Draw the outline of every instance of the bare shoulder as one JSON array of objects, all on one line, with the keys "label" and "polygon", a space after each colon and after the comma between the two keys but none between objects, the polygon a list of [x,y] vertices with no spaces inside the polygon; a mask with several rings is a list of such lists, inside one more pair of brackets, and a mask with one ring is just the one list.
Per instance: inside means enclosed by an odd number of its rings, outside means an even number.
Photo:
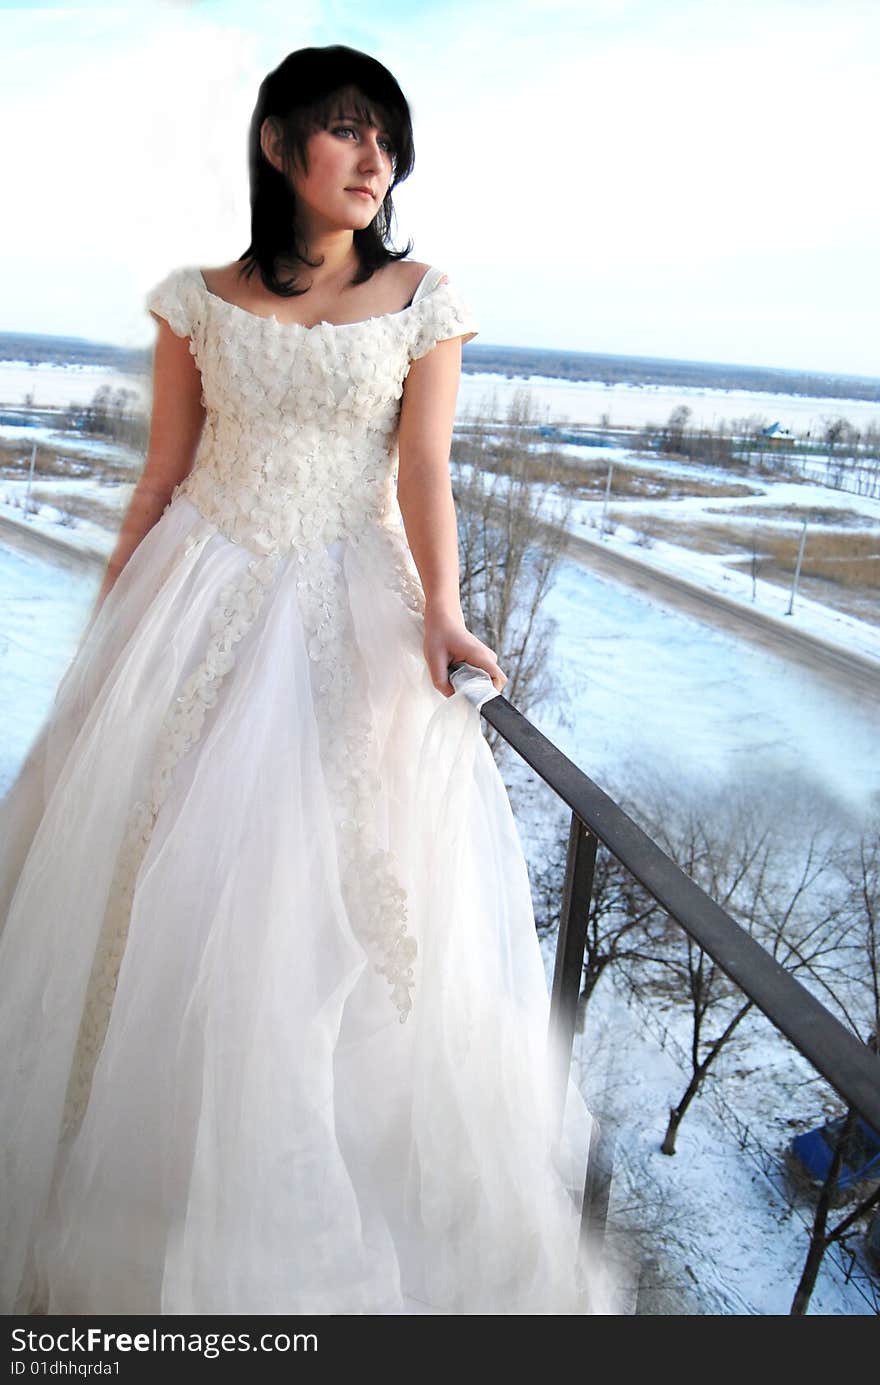
[{"label": "bare shoulder", "polygon": [[[433,266],[425,262],[411,261],[402,262],[401,267],[405,267],[409,270],[410,280],[408,286],[413,293],[419,285],[426,274]],[[443,282],[448,277],[444,274],[439,282]]]},{"label": "bare shoulder", "polygon": [[431,267],[430,265],[424,262],[409,260],[399,262],[399,268],[407,273],[408,279],[408,284],[411,288],[415,289],[420,281]]},{"label": "bare shoulder", "polygon": [[231,289],[233,293],[247,282],[242,273],[243,266],[237,261],[231,263],[209,267],[198,267],[209,291],[227,297]]},{"label": "bare shoulder", "polygon": [[[369,282],[352,289],[344,295],[346,308],[342,308],[342,295],[337,305],[330,301],[325,290],[315,287],[309,297],[316,297],[315,310],[334,315],[338,311],[364,316],[399,311],[402,304],[409,305],[424,276],[432,266],[424,262],[406,259],[387,263],[374,273]],[[257,270],[248,278],[240,261],[198,269],[209,293],[251,311],[260,312],[267,306],[275,307],[278,299],[265,289]]]},{"label": "bare shoulder", "polygon": [[378,311],[400,311],[402,305],[410,304],[423,278],[431,266],[423,262],[406,259],[388,262],[375,272],[372,281],[376,284],[375,298],[378,302]]},{"label": "bare shoulder", "polygon": [[254,267],[250,274],[246,273],[245,266],[240,260],[218,266],[199,268],[203,281],[209,293],[245,310],[264,316],[267,310],[273,310],[277,303],[277,296],[271,293],[264,285],[258,268]]}]

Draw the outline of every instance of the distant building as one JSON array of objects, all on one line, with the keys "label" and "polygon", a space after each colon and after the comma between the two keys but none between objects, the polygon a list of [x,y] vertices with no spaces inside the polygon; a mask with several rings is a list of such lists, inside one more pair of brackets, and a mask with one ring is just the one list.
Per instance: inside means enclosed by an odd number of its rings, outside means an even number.
[{"label": "distant building", "polygon": [[790,431],[782,426],[778,420],[769,426],[761,430],[761,436],[774,443],[792,439],[792,435]]}]

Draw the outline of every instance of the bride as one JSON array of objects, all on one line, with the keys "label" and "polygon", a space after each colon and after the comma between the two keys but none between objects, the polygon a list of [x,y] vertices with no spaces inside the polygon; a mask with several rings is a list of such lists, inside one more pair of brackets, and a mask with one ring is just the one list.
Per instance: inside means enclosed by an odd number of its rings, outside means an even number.
[{"label": "bride", "polygon": [[410,109],[393,75],[367,54],[335,46],[294,51],[262,82],[250,129],[251,243],[239,260],[213,269],[178,266],[151,289],[146,303],[157,322],[149,451],[87,629],[0,813],[0,1041],[5,1057],[0,1094],[0,1294],[5,1312],[180,1314],[568,1314],[617,1312],[607,1273],[581,1235],[578,1205],[591,1118],[571,1081],[562,1118],[550,1104],[547,991],[521,844],[501,777],[481,732],[480,705],[506,686],[497,653],[463,624],[449,457],[463,346],[478,330],[471,307],[445,271],[390,247],[391,191],[414,166]]}]

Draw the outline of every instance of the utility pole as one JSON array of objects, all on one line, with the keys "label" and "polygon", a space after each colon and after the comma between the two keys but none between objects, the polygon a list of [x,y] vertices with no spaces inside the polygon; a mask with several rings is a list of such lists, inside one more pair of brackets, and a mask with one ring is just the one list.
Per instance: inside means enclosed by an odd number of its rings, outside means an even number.
[{"label": "utility pole", "polygon": [[600,537],[604,537],[606,522],[606,516],[613,469],[613,462],[609,462],[603,506],[601,517],[600,532]]},{"label": "utility pole", "polygon": [[805,544],[805,540],[807,527],[807,521],[803,520],[799,548],[792,584],[789,603],[786,614],[790,616],[793,612],[794,599],[797,588]]},{"label": "utility pole", "polygon": [[37,447],[36,441],[32,446],[32,451],[29,470],[28,481],[26,491],[24,510],[24,515],[26,519],[30,516],[30,498],[32,481],[34,472]]}]

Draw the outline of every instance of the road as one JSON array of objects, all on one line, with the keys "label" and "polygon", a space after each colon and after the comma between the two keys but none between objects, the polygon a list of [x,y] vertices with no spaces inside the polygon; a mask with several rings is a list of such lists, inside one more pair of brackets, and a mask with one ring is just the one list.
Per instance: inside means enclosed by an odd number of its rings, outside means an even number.
[{"label": "road", "polygon": [[99,577],[107,560],[101,555],[88,550],[77,549],[65,540],[46,533],[32,526],[24,519],[20,521],[0,516],[0,543],[15,551],[32,554],[44,560],[50,560],[67,569],[93,570]]},{"label": "road", "polygon": [[718,629],[722,629],[797,663],[855,697],[875,704],[880,702],[880,662],[830,643],[793,625],[788,628],[781,621],[715,592],[708,591],[682,577],[658,570],[629,555],[611,549],[599,540],[571,534],[565,540],[566,557],[587,569],[622,581],[636,589]]}]

